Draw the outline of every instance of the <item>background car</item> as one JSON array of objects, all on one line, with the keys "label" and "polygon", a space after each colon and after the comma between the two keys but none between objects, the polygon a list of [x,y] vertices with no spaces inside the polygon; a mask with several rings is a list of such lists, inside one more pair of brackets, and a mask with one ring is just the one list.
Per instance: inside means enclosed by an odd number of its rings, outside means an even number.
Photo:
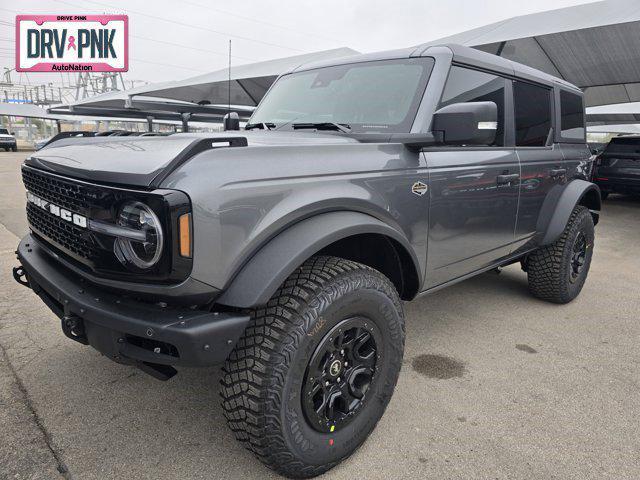
[{"label": "background car", "polygon": [[613,138],[596,160],[593,181],[601,188],[601,196],[604,200],[611,193],[616,193],[636,195],[640,195],[640,136],[625,136]]},{"label": "background car", "polygon": [[4,128],[0,128],[0,147],[5,149],[5,151],[11,150],[15,152],[17,149],[17,142],[15,136],[6,129]]}]

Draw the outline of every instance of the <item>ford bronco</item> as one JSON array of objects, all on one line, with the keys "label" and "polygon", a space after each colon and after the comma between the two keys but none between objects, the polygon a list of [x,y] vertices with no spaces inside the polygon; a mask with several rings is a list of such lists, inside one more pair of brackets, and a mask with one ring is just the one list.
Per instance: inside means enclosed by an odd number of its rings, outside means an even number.
[{"label": "ford bronco", "polygon": [[592,163],[586,142],[582,92],[571,84],[506,59],[456,45],[416,47],[301,66],[278,77],[242,131],[233,129],[215,134],[182,134],[153,138],[113,137],[60,139],[28,157],[22,167],[30,232],[19,244],[14,278],[34,291],[60,319],[65,336],[93,347],[114,361],[134,366],[162,380],[172,377],[178,368],[222,364],[221,395],[225,416],[236,437],[266,465],[289,477],[313,477],[331,468],[354,452],[374,429],[392,395],[402,363],[405,333],[402,303],[492,269],[519,262],[526,271],[532,295],[559,304],[571,302],[583,287],[590,266],[601,199],[598,187],[590,182]]}]

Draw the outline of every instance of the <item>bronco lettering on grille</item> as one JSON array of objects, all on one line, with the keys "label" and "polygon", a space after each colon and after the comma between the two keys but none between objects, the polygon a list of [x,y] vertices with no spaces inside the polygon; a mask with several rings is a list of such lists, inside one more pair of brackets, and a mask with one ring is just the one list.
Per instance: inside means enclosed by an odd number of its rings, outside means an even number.
[{"label": "bronco lettering on grille", "polygon": [[44,200],[28,191],[27,193],[27,200],[37,206],[50,213],[51,214],[80,227],[87,228],[87,218],[81,215],[77,214]]}]

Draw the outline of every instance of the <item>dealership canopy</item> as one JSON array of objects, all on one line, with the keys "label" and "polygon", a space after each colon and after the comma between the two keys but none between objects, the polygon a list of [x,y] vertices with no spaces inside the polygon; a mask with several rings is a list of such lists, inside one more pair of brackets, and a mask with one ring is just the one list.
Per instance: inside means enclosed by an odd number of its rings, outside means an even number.
[{"label": "dealership canopy", "polygon": [[584,89],[588,106],[640,101],[640,0],[606,0],[598,2],[516,17],[498,22],[434,41],[428,44],[458,43],[491,53],[528,65],[564,79]]},{"label": "dealership canopy", "polygon": [[[50,113],[73,115],[136,118],[149,118],[169,120],[198,121],[208,122],[219,121],[229,110],[229,99],[231,103],[231,110],[238,112],[241,119],[247,119],[259,101],[278,75],[305,63],[353,55],[359,52],[348,48],[334,49],[238,66],[232,66],[230,79],[228,68],[184,80],[146,85],[123,91],[112,92],[88,98],[69,105],[57,106],[49,109]],[[229,85],[231,85],[231,97],[229,98]]]},{"label": "dealership canopy", "polygon": [[[344,47],[261,62],[236,66],[231,66],[231,96],[230,101],[232,105],[255,107],[278,76],[302,64],[354,55],[360,53],[352,49]],[[194,77],[167,85],[149,85],[146,89],[141,87],[138,95],[176,100],[198,104],[226,105],[229,101],[229,68],[220,70]]]}]

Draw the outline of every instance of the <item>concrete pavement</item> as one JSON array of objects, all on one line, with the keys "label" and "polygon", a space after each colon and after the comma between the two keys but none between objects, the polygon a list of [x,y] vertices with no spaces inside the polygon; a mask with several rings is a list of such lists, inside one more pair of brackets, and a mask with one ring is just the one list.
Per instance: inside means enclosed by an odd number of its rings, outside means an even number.
[{"label": "concrete pavement", "polygon": [[[640,245],[640,200],[613,196],[605,204],[602,220],[596,231],[595,253],[590,276],[580,298],[566,306],[550,305],[532,298],[527,292],[526,275],[513,265],[499,275],[491,272],[405,305],[407,321],[407,341],[404,364],[394,398],[373,435],[353,457],[327,474],[325,478],[516,479],[545,478],[571,479],[640,478]],[[277,478],[237,444],[224,423],[217,391],[218,369],[183,369],[170,382],[162,383],[131,368],[118,365],[64,336],[54,315],[31,292],[12,281],[10,269],[15,263],[13,251],[24,231],[24,192],[19,181],[19,164],[25,153],[0,153],[0,474],[3,478],[146,479]]]}]

